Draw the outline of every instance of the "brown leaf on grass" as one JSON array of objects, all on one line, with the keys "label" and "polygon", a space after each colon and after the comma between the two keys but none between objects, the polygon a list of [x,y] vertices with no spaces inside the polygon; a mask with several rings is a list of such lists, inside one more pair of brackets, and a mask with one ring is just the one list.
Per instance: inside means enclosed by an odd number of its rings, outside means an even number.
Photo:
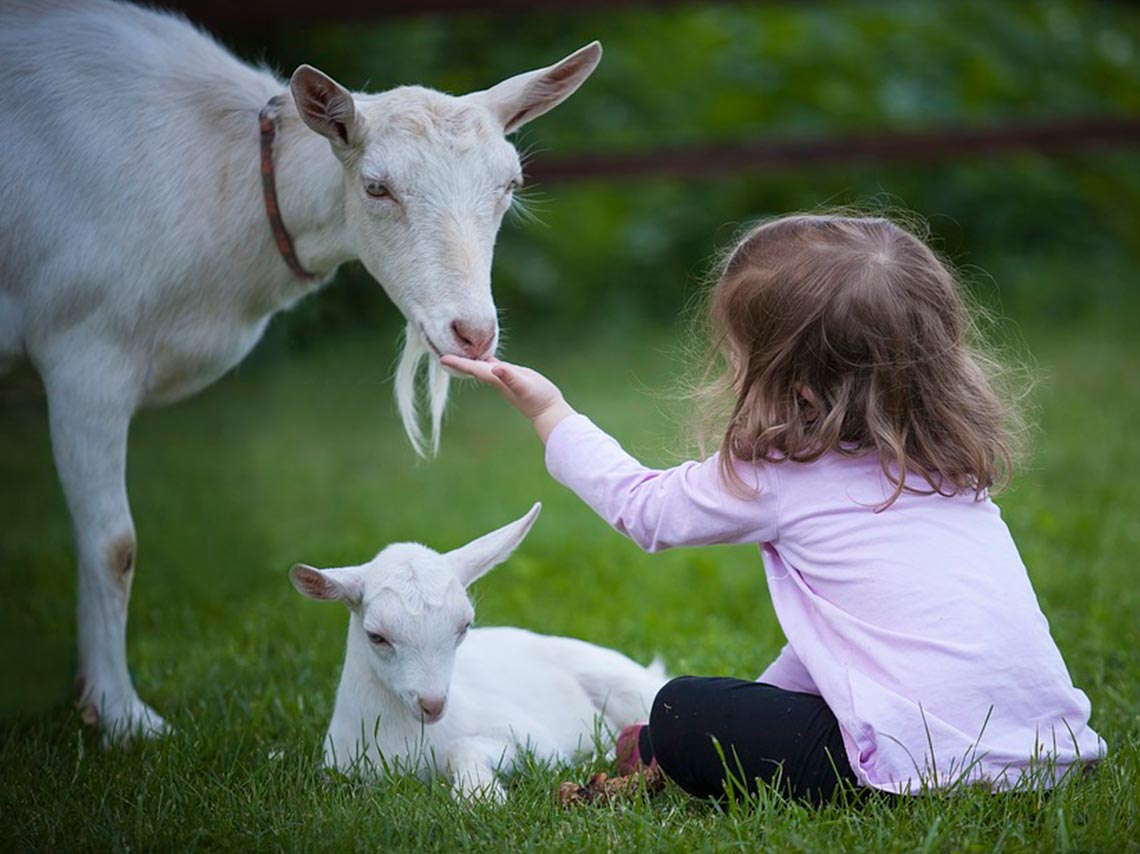
[{"label": "brown leaf on grass", "polygon": [[559,787],[558,796],[559,803],[565,807],[594,803],[605,804],[636,800],[644,795],[651,795],[661,790],[665,784],[665,777],[659,769],[655,766],[646,770],[625,776],[611,777],[604,773],[595,773],[583,787],[572,781],[563,782]]}]

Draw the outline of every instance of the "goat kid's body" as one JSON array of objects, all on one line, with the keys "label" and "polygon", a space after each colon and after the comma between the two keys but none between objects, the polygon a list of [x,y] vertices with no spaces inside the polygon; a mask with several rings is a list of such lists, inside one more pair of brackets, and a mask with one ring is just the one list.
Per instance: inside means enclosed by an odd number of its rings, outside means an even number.
[{"label": "goat kid's body", "polygon": [[362,634],[354,616],[343,671],[325,744],[325,764],[347,769],[364,759],[374,767],[425,776],[444,775],[452,781],[458,794],[501,793],[493,772],[510,769],[521,749],[545,761],[567,761],[594,749],[596,737],[608,738],[630,724],[647,719],[654,696],[667,679],[659,665],[642,666],[618,652],[575,639],[549,636],[507,626],[473,629],[457,651],[446,715],[438,723],[426,724],[373,673],[367,660],[368,650],[353,640]]}]

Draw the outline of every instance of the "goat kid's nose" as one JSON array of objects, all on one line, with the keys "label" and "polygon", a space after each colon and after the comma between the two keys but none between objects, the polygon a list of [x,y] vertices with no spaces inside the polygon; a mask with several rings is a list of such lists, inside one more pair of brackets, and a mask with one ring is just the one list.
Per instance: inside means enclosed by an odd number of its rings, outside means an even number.
[{"label": "goat kid's nose", "polygon": [[465,355],[473,359],[479,359],[488,355],[497,331],[495,322],[472,322],[461,320],[452,321],[451,329],[457,343]]},{"label": "goat kid's nose", "polygon": [[421,698],[417,701],[426,721],[431,722],[438,720],[442,716],[447,698]]}]

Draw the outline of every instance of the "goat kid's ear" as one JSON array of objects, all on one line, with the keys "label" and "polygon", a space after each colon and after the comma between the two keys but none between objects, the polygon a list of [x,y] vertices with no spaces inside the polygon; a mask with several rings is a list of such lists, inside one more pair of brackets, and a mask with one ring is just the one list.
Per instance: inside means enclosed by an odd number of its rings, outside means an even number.
[{"label": "goat kid's ear", "polygon": [[467,586],[507,559],[529,532],[541,510],[541,503],[535,503],[525,516],[471,542],[466,545],[445,554],[460,581]]},{"label": "goat kid's ear", "polygon": [[553,65],[512,77],[486,90],[473,93],[468,97],[481,103],[495,114],[503,126],[504,134],[510,134],[524,124],[556,107],[577,90],[596,68],[602,56],[602,45],[596,41],[587,45]]},{"label": "goat kid's ear", "polygon": [[358,145],[362,136],[360,123],[356,113],[354,100],[346,89],[319,70],[309,65],[302,65],[294,71],[290,81],[290,88],[299,115],[309,128],[327,138],[337,147],[349,147]]},{"label": "goat kid's ear", "polygon": [[291,582],[300,593],[308,598],[318,600],[339,601],[349,606],[358,605],[362,599],[363,585],[356,568],[349,568],[321,570],[305,564],[295,564],[289,572]]}]

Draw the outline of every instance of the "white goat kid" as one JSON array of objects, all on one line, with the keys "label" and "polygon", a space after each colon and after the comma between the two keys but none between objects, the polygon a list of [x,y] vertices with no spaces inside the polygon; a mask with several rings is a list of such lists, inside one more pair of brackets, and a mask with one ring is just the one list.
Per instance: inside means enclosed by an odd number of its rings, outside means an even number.
[{"label": "white goat kid", "polygon": [[[489,280],[494,237],[521,177],[519,156],[504,136],[563,101],[591,74],[602,52],[595,42],[550,67],[514,77],[486,90],[457,98],[418,86],[354,95],[311,66],[299,67],[288,86],[270,73],[247,66],[179,17],[109,0],[5,0],[0,6],[0,370],[27,359],[42,377],[48,399],[54,456],[73,522],[78,558],[79,679],[85,718],[99,718],[109,737],[160,732],[165,724],[136,694],[126,667],[126,616],[137,546],[125,485],[128,425],[137,408],[185,397],[215,380],[245,357],[273,314],[321,286],[345,260],[360,259],[408,320],[407,347],[397,395],[408,431],[420,451],[425,444],[413,410],[414,366],[424,352],[482,357],[494,352],[499,334]],[[447,377],[433,361],[433,443],[437,441]],[[263,194],[260,143],[270,138],[270,189]],[[272,135],[258,132],[263,119]]]},{"label": "white goat kid", "polygon": [[340,601],[351,610],[345,662],[325,743],[325,764],[345,769],[362,766],[449,777],[459,795],[504,795],[494,771],[510,769],[522,748],[545,760],[569,759],[592,748],[599,720],[603,734],[647,718],[653,699],[667,678],[659,663],[645,668],[617,652],[574,639],[541,635],[514,627],[470,628],[475,613],[465,588],[509,556],[530,530],[541,508],[537,503],[524,517],[445,555],[413,543],[392,544],[362,566],[321,570],[298,564],[289,573],[294,586],[308,598]]}]

